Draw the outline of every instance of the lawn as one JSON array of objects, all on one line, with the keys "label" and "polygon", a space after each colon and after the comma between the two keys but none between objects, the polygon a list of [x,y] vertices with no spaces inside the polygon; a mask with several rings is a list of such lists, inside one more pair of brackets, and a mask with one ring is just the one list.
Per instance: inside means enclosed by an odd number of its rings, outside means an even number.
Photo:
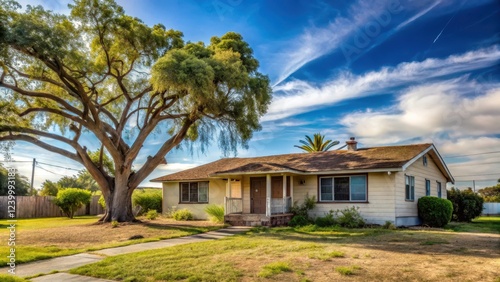
[{"label": "lawn", "polygon": [[[65,218],[19,219],[16,225],[16,262],[21,263],[78,253],[87,252],[106,248],[133,244],[196,234],[221,228],[223,226],[204,221],[179,222],[162,218],[152,221],[141,218],[142,223],[126,223],[114,228],[109,224],[97,224],[97,216],[83,216],[72,219]],[[9,235],[7,220],[0,220],[0,235],[1,241],[6,242]],[[7,261],[8,248],[0,248],[0,263],[4,265]],[[129,238],[136,235],[142,235],[143,239],[129,240]]]},{"label": "lawn", "polygon": [[500,233],[500,216],[492,216],[488,217],[484,216],[483,217],[479,217],[475,219],[470,223],[462,223],[452,222],[444,228],[458,232],[468,232],[491,233]]},{"label": "lawn", "polygon": [[72,273],[117,280],[130,281],[172,281],[176,280],[199,281],[336,281],[343,280],[366,281],[404,281],[408,280],[443,281],[497,281],[500,277],[500,234],[486,233],[481,234],[452,232],[440,230],[413,230],[409,229],[389,230],[374,228],[361,229],[325,228],[307,226],[300,228],[256,228],[246,234],[213,241],[186,245],[106,258],[100,262],[74,269]]}]

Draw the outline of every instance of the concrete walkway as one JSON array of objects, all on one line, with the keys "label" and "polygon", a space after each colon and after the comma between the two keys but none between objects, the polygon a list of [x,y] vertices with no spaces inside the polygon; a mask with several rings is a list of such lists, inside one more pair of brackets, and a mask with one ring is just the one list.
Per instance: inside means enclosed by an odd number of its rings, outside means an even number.
[{"label": "concrete walkway", "polygon": [[[154,242],[142,243],[120,247],[99,250],[91,253],[93,254],[85,253],[38,261],[30,263],[22,264],[16,267],[16,275],[22,277],[31,276],[39,274],[46,274],[55,271],[63,272],[73,268],[97,262],[103,259],[107,256],[113,256],[155,249],[169,247],[179,245],[206,241],[223,238],[247,231],[252,227],[232,226],[226,228],[190,236],[168,239]],[[67,274],[68,273],[56,273],[32,279],[32,281],[40,282],[47,281],[68,281],[79,282],[102,281],[110,281],[83,276]],[[0,273],[7,273],[8,268],[0,268]]]}]

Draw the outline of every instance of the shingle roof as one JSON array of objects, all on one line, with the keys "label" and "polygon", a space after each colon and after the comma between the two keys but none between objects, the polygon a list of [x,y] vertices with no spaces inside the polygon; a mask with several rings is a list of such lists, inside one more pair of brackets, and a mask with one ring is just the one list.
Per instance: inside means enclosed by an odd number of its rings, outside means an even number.
[{"label": "shingle roof", "polygon": [[343,150],[309,153],[300,153],[268,156],[249,158],[226,158],[210,163],[150,180],[156,182],[190,180],[205,179],[218,174],[230,174],[260,172],[280,172],[287,171],[306,172],[310,173],[319,172],[354,170],[389,169],[393,169],[400,168],[412,159],[432,145],[433,144],[415,144],[411,145],[389,146],[366,148],[361,148],[355,151]]}]

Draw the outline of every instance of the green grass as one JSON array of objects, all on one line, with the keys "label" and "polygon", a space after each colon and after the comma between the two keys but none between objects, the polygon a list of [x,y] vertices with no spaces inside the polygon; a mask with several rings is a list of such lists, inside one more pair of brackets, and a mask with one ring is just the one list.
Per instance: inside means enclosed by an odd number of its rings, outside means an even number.
[{"label": "green grass", "polygon": [[500,216],[493,216],[487,217],[483,216],[475,219],[470,223],[456,222],[451,222],[444,228],[450,230],[457,232],[463,232],[486,233],[500,233]]},{"label": "green grass", "polygon": [[358,266],[355,265],[351,266],[343,266],[337,267],[336,266],[335,271],[342,275],[348,276],[349,275],[353,275],[357,272],[355,271],[360,269],[360,267]]},{"label": "green grass", "polygon": [[291,272],[293,271],[288,262],[273,262],[264,266],[262,270],[260,271],[258,275],[259,277],[268,278],[281,273],[286,272]]},{"label": "green grass", "polygon": [[0,281],[5,282],[28,282],[28,280],[21,278],[20,277],[8,274],[0,274]]},{"label": "green grass", "polygon": [[[57,257],[71,255],[86,252],[90,252],[103,249],[161,240],[197,234],[218,229],[221,227],[207,226],[202,227],[184,226],[148,226],[149,229],[158,230],[158,234],[163,230],[169,230],[168,234],[166,234],[135,240],[128,240],[116,242],[107,242],[105,237],[102,242],[94,244],[88,244],[78,247],[65,247],[63,243],[58,242],[54,237],[54,245],[50,246],[39,246],[34,242],[23,242],[23,231],[30,232],[46,232],[53,228],[57,228],[73,226],[82,226],[82,230],[90,224],[97,222],[98,217],[92,216],[81,216],[71,219],[66,217],[27,219],[19,219],[16,223],[16,263],[24,263]],[[0,264],[4,265],[8,261],[7,256],[10,248],[0,248]],[[5,237],[9,231],[6,227],[8,226],[7,220],[0,220],[0,236]],[[75,236],[84,236],[86,235],[75,234]]]}]

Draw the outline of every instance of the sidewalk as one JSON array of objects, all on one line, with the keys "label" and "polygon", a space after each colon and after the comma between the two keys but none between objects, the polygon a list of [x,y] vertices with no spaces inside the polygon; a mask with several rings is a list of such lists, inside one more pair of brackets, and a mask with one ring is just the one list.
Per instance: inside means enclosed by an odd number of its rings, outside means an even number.
[{"label": "sidewalk", "polygon": [[[39,274],[46,274],[55,271],[63,272],[74,268],[99,261],[103,259],[107,256],[113,256],[155,249],[168,247],[185,244],[213,240],[223,238],[247,231],[252,227],[232,226],[225,228],[200,234],[152,242],[144,243],[100,250],[91,253],[84,253],[62,257],[38,261],[30,263],[22,264],[16,267],[16,275],[22,277],[31,276]],[[70,281],[79,282],[102,281],[110,281],[82,276],[63,273],[57,273],[32,279],[32,281],[38,282],[51,281]],[[0,273],[7,273],[8,268],[0,268]]]}]

